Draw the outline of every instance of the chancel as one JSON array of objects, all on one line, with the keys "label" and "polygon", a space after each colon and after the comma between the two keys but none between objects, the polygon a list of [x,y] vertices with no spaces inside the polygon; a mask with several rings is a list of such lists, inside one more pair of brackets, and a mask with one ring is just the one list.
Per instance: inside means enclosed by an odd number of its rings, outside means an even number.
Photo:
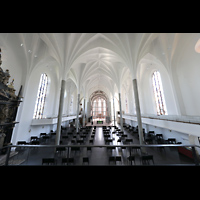
[{"label": "chancel", "polygon": [[200,71],[200,33],[195,33],[0,33],[0,165],[34,165],[55,165],[60,166],[83,165],[130,166],[145,165],[177,165],[181,166],[190,165],[199,165],[200,159],[200,108],[199,104],[200,94],[200,81],[199,77]]}]

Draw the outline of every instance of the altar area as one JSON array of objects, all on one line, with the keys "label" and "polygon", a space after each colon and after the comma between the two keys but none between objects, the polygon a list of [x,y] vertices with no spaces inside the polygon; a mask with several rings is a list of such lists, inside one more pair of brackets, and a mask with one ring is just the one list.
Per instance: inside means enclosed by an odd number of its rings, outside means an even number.
[{"label": "altar area", "polygon": [[112,126],[113,124],[113,122],[108,123],[107,124],[106,119],[100,119],[99,118],[91,120],[93,121],[93,124],[90,123],[92,122],[89,122],[85,125],[88,126]]}]

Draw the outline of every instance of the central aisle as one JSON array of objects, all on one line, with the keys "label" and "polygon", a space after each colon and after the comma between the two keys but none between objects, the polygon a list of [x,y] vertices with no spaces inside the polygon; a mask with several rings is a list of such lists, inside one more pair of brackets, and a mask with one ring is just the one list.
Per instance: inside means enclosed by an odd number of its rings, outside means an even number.
[{"label": "central aisle", "polygon": [[[93,148],[90,156],[90,164],[93,165],[107,165],[109,164],[108,161],[107,149],[105,148]],[[95,137],[94,139],[94,143],[92,144],[97,145],[105,145],[103,133],[103,128],[101,127],[96,127]]]},{"label": "central aisle", "polygon": [[[92,148],[92,151],[90,155],[88,155],[88,156],[90,160],[90,165],[125,165],[129,164],[127,160],[127,158],[129,155],[129,150],[127,149],[121,149],[121,147],[117,147],[114,149],[108,149],[105,147],[101,147],[103,148]],[[96,145],[105,145],[105,139],[103,133],[103,128],[101,127],[96,127],[94,142],[93,144]],[[116,141],[120,138],[117,135],[112,133],[114,130],[113,126],[110,131],[110,136],[112,140],[112,144],[115,145],[121,144]],[[122,161],[117,163],[111,162],[109,164],[109,157],[112,156],[121,156]],[[140,142],[135,138],[131,136],[131,134],[130,133],[129,138],[132,138],[134,143],[137,144]]]},{"label": "central aisle", "polygon": [[104,142],[103,131],[102,127],[96,127],[95,139],[94,140],[94,145],[104,145],[105,143]]}]

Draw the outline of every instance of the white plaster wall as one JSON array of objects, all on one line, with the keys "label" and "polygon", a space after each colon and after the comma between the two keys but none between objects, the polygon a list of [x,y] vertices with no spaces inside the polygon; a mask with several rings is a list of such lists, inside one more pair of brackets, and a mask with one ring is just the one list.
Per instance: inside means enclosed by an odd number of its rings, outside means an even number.
[{"label": "white plaster wall", "polygon": [[122,113],[125,113],[126,111],[125,107],[126,109],[125,102],[125,92],[127,91],[123,90],[125,91],[121,93],[121,103],[122,109]]},{"label": "white plaster wall", "polygon": [[164,66],[155,56],[148,54],[140,61],[140,62],[137,73],[137,80],[138,86],[139,96],[141,111],[142,114],[157,114],[156,110],[156,106],[153,89],[152,82],[152,75],[154,71],[159,70],[161,76],[164,93],[167,110],[168,114],[171,115],[177,115],[178,113],[177,105],[174,92],[172,88],[172,84],[170,80],[170,75]]},{"label": "white plaster wall", "polygon": [[74,90],[73,95],[74,95],[73,102],[73,106],[72,113],[76,115],[77,113],[77,103],[78,97],[77,90],[78,89]]},{"label": "white plaster wall", "polygon": [[[180,132],[179,131],[169,130],[169,129],[156,126],[155,126],[148,124],[143,123],[142,125],[145,130],[146,134],[149,131],[154,131],[156,135],[157,134],[163,134],[163,137],[166,141],[169,138],[176,138],[177,143],[178,142],[183,142],[181,143],[187,145],[191,144],[194,144],[194,141],[193,143],[189,141],[189,134]],[[135,127],[137,126],[137,122],[136,121],[128,120],[126,118],[125,122],[130,125]],[[197,138],[198,137],[193,135],[193,137]]]},{"label": "white plaster wall", "polygon": [[200,54],[195,52],[194,48],[197,41],[197,37],[194,35],[187,43],[187,45],[183,46],[182,49],[181,54],[176,61],[176,62],[171,63],[173,64],[173,78],[176,85],[175,86],[177,92],[181,107],[181,111],[182,115],[194,115],[199,116],[200,114],[200,105],[199,107],[200,92],[199,87],[200,89],[200,80],[199,76],[200,72]]},{"label": "white plaster wall", "polygon": [[31,126],[31,122],[33,118],[33,113],[34,111],[37,94],[41,73],[47,73],[49,81],[47,92],[46,100],[44,110],[44,116],[49,117],[53,115],[55,105],[54,105],[56,97],[57,96],[55,96],[57,84],[56,86],[56,80],[54,76],[54,73],[46,67],[39,67],[33,71],[31,75],[27,81],[27,88],[24,94],[24,98],[22,103],[20,103],[24,105],[21,108],[21,114],[18,118],[19,123],[17,129],[14,129],[11,141],[14,145],[18,142],[16,141],[22,140],[29,141],[31,136],[39,136],[41,132],[44,132],[49,133],[52,128],[53,128],[52,125]]}]

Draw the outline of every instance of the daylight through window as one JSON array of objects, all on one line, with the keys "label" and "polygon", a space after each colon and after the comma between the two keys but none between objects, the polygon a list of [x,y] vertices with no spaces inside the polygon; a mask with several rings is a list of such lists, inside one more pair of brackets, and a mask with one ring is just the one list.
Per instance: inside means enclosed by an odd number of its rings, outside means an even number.
[{"label": "daylight through window", "polygon": [[38,89],[36,102],[35,105],[34,113],[33,118],[36,119],[41,119],[43,118],[44,104],[45,106],[46,95],[48,83],[48,78],[46,74],[44,73],[45,74],[41,74],[39,85]]},{"label": "daylight through window", "polygon": [[92,109],[93,114],[93,118],[105,118],[107,115],[107,111],[106,100],[100,97],[96,98],[93,102]]},{"label": "daylight through window", "polygon": [[161,77],[159,71],[155,71],[152,76],[152,80],[154,93],[156,103],[157,115],[165,115],[169,114],[167,112],[165,100],[164,95],[162,84]]}]

